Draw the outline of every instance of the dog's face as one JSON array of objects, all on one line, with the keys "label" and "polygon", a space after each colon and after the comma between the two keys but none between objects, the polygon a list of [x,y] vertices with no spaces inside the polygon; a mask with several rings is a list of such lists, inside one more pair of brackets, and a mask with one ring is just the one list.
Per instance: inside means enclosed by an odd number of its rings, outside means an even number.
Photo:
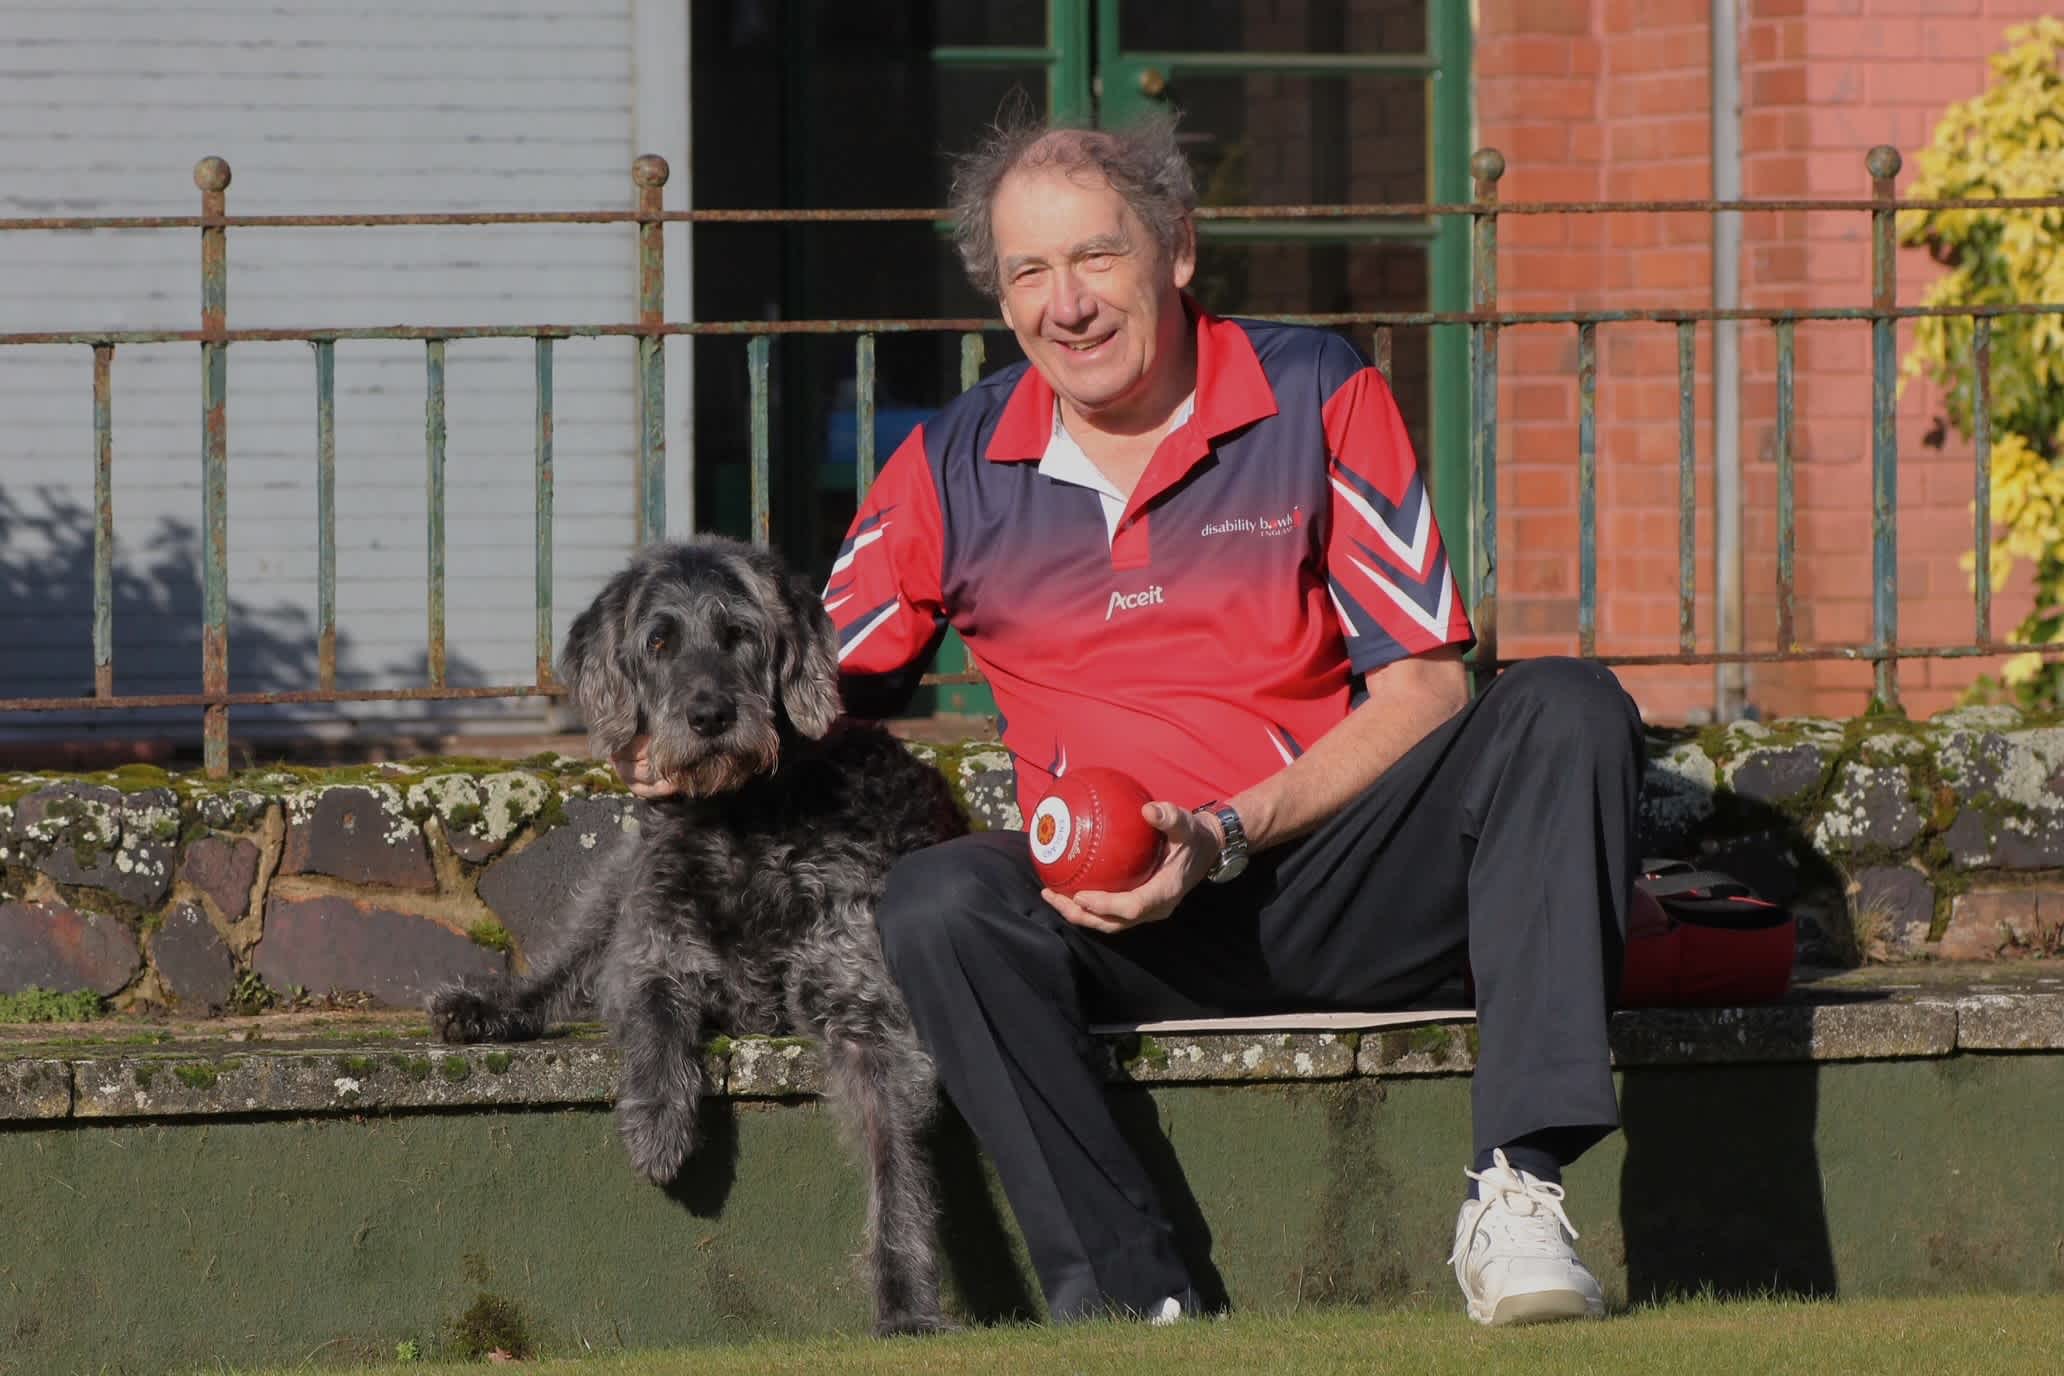
[{"label": "dog's face", "polygon": [[825,734],[838,714],[836,634],[817,596],[790,576],[773,553],[713,536],[690,543],[653,546],[611,580],[570,628],[559,669],[587,721],[593,748],[611,757],[646,736],[652,769],[694,797],[730,791],[778,764],[784,729],[815,739]]}]

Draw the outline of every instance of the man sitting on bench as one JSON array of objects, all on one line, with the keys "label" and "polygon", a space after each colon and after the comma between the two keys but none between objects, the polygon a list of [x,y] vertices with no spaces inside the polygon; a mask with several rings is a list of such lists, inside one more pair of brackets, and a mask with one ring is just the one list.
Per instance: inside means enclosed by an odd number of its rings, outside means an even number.
[{"label": "man sitting on bench", "polygon": [[1169,1322],[1199,1305],[1164,1211],[1106,1104],[1085,1028],[1091,1021],[1401,1007],[1471,966],[1480,1023],[1470,1194],[1457,1218],[1452,1259],[1474,1319],[1499,1324],[1600,1314],[1600,1288],[1569,1245],[1560,1170],[1618,1124],[1606,1037],[1636,859],[1632,842],[1642,748],[1637,710],[1608,670],[1571,659],[1517,664],[1471,701],[1460,656],[1474,642],[1416,458],[1385,380],[1332,332],[1211,317],[1185,291],[1197,262],[1190,173],[1165,121],[1126,132],[1004,128],[957,167],[958,244],[973,282],[996,298],[1028,361],[992,374],[908,437],[864,499],[825,593],[839,631],[847,709],[863,716],[897,711],[949,625],[961,631],[994,691],[1025,811],[1069,765],[1113,765],[1142,780],[1169,848],[1158,872],[1131,893],[1042,892],[1022,833],[979,833],[909,857],[893,871],[878,916],[884,951],[947,1090],[995,1163],[1055,1319],[1118,1311]]}]

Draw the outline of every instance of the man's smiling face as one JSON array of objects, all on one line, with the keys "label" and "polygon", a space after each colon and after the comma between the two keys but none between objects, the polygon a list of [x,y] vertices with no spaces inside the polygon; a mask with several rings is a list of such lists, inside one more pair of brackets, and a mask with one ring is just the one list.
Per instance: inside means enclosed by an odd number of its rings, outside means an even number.
[{"label": "man's smiling face", "polygon": [[1001,312],[1029,359],[1077,417],[1101,424],[1156,423],[1163,417],[1132,412],[1155,405],[1159,369],[1178,366],[1187,325],[1180,294],[1194,273],[1195,251],[1187,236],[1172,256],[1164,255],[1120,194],[1095,172],[1045,167],[1011,173],[998,189],[990,211],[1002,287]]}]

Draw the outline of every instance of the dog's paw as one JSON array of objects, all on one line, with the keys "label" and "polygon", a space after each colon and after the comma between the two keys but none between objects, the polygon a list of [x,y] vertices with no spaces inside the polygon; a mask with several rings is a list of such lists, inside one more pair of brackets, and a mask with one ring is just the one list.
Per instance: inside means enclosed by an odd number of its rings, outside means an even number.
[{"label": "dog's paw", "polygon": [[892,1314],[879,1317],[874,1326],[874,1335],[881,1338],[902,1337],[921,1337],[960,1331],[937,1314]]},{"label": "dog's paw", "polygon": [[461,985],[448,985],[436,992],[429,1004],[430,1022],[434,1034],[445,1043],[470,1043],[511,1040],[512,1020],[504,1008],[479,992]]},{"label": "dog's paw", "polygon": [[677,1176],[693,1145],[695,1125],[693,1112],[678,1105],[648,1101],[626,1101],[619,1104],[617,1117],[620,1135],[634,1170],[651,1184],[665,1186]]}]

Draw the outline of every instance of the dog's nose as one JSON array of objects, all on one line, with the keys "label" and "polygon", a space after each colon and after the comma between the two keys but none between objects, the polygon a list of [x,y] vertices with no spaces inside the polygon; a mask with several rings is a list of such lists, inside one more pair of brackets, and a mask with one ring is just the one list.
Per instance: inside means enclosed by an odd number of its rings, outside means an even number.
[{"label": "dog's nose", "polygon": [[720,735],[730,727],[735,718],[735,710],[730,702],[719,700],[704,700],[692,704],[688,713],[688,723],[697,734],[707,738]]}]

